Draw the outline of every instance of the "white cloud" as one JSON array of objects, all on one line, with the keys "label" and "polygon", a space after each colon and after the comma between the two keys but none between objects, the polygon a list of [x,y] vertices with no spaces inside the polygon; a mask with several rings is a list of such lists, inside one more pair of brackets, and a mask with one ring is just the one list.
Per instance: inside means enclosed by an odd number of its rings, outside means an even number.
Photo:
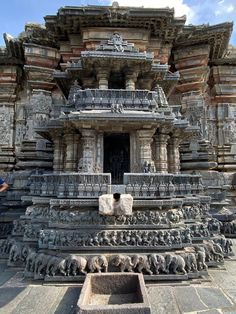
[{"label": "white cloud", "polygon": [[228,14],[234,11],[234,6],[232,4],[224,5],[222,4],[224,3],[219,2],[218,5],[219,3],[219,8],[217,8],[217,10],[215,12],[215,16],[218,16]]},{"label": "white cloud", "polygon": [[231,12],[234,10],[234,6],[231,4],[230,6],[226,8],[226,12],[230,13]]},{"label": "white cloud", "polygon": [[[175,16],[178,17],[185,15],[186,15],[188,19],[192,19],[191,18],[194,14],[193,10],[186,4],[185,5],[184,0],[134,0],[118,0],[119,6],[143,7],[148,8],[166,8],[164,7],[174,8],[175,12]],[[113,2],[112,0],[111,3]]]}]

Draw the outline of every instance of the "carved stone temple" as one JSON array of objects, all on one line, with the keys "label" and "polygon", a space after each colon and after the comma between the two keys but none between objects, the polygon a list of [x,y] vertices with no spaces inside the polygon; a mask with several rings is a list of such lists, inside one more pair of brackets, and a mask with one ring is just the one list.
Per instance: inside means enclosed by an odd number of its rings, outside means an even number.
[{"label": "carved stone temple", "polygon": [[36,279],[63,281],[83,280],[87,272],[142,272],[147,280],[191,279],[206,275],[208,267],[222,264],[225,256],[232,254],[231,241],[225,237],[236,235],[235,206],[236,158],[236,48],[229,45],[232,23],[213,25],[185,25],[186,17],[175,17],[173,8],[151,9],[119,6],[115,1],[111,6],[63,7],[55,15],[45,16],[45,25],[26,24],[25,29],[16,39],[4,33],[6,46],[0,49],[0,164],[1,176],[10,183],[10,190],[0,195],[0,258],[8,258],[8,265],[24,267],[25,276]]}]

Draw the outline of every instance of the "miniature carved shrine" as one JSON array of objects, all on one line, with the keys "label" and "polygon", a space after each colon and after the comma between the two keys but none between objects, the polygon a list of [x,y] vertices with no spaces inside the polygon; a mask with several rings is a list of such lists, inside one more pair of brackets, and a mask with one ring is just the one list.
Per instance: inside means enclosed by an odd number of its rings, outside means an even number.
[{"label": "miniature carved shrine", "polygon": [[87,272],[142,272],[147,280],[185,280],[205,275],[209,266],[215,266],[223,263],[224,257],[231,254],[231,242],[221,234],[229,224],[233,226],[234,171],[236,167],[235,110],[236,50],[228,45],[232,27],[232,22],[218,25],[186,26],[184,17],[175,17],[173,8],[153,9],[121,7],[115,1],[112,6],[62,7],[56,15],[45,17],[45,26],[27,24],[24,32],[15,39],[5,34],[6,47],[0,50],[0,117],[2,122],[2,137],[0,141],[0,170],[7,175],[12,188],[1,196],[1,256],[7,258],[9,266],[24,266],[25,276],[36,279],[63,281],[83,280]]}]

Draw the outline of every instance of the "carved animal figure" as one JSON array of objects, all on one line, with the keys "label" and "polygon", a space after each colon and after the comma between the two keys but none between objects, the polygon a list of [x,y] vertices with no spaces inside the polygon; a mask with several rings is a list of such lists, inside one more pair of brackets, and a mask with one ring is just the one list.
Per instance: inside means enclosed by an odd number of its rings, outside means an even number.
[{"label": "carved animal figure", "polygon": [[205,249],[200,247],[201,248],[197,248],[196,251],[197,251],[196,256],[197,264],[197,268],[199,271],[203,270],[207,270],[208,268],[208,267],[205,261],[206,261],[206,256]]},{"label": "carved animal figure", "polygon": [[102,255],[99,256],[97,256],[91,257],[88,261],[88,268],[90,271],[91,272],[101,272],[103,269],[106,273],[108,269],[108,262],[106,256]]},{"label": "carved animal figure", "polygon": [[36,252],[32,251],[28,254],[28,255],[26,259],[25,271],[30,272],[32,272],[33,273],[35,268],[35,264],[36,258],[38,254]]},{"label": "carved animal figure", "polygon": [[26,261],[27,257],[32,251],[29,246],[25,245],[22,247],[21,255],[22,261]]},{"label": "carved animal figure", "polygon": [[123,272],[126,270],[129,272],[133,272],[133,266],[134,266],[130,257],[128,256],[123,255],[119,254],[120,255],[113,256],[111,260],[112,265],[116,266],[117,268],[118,266],[120,267],[120,271]]},{"label": "carved animal figure", "polygon": [[50,258],[47,264],[46,271],[46,275],[48,276],[52,276],[54,277],[57,273],[66,276],[66,269],[67,263],[66,259],[59,257],[54,256]]},{"label": "carved animal figure", "polygon": [[21,257],[22,249],[22,245],[20,243],[16,243],[12,245],[10,250],[8,262],[11,263],[12,263],[22,260],[22,255]]},{"label": "carved animal figure", "polygon": [[185,270],[188,272],[192,272],[190,271],[196,272],[197,270],[197,262],[196,257],[194,253],[186,253],[181,256],[184,258],[185,262],[186,266],[185,264]]},{"label": "carved animal figure", "polygon": [[137,268],[137,270],[139,273],[146,272],[150,275],[154,274],[153,273],[150,268],[150,265],[148,257],[145,255],[140,255],[136,254],[135,256],[134,254],[132,261],[133,261],[133,265],[134,269]]},{"label": "carved animal figure", "polygon": [[181,218],[180,211],[175,210],[173,209],[174,210],[169,210],[166,215],[170,222],[174,223],[178,223],[182,217]]},{"label": "carved animal figure", "polygon": [[79,273],[81,273],[85,275],[87,274],[86,270],[85,270],[87,265],[87,261],[84,257],[75,255],[71,255],[66,259],[67,263],[67,274],[68,276],[72,273],[73,276],[75,276]]},{"label": "carved animal figure", "polygon": [[35,264],[34,273],[35,275],[40,277],[45,275],[46,271],[47,264],[49,260],[52,256],[51,255],[47,255],[43,253],[41,253],[36,257]]},{"label": "carved animal figure", "polygon": [[167,254],[165,258],[166,262],[166,269],[167,273],[170,273],[177,274],[177,272],[181,272],[186,275],[185,264],[186,266],[185,261],[182,256],[174,254]]},{"label": "carved animal figure", "polygon": [[214,260],[220,262],[224,260],[224,256],[223,251],[220,245],[216,243],[212,242],[214,241],[208,240],[210,241],[204,241],[202,245],[204,247],[206,255],[206,259],[207,261]]},{"label": "carved animal figure", "polygon": [[156,254],[152,254],[148,256],[149,260],[149,264],[154,266],[154,272],[155,274],[159,274],[160,272],[165,273],[166,273],[166,264],[165,257],[162,255]]}]

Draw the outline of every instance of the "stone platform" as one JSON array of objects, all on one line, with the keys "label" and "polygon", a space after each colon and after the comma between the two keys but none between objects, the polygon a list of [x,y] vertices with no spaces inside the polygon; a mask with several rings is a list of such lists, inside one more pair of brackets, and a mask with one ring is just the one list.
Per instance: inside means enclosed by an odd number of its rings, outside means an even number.
[{"label": "stone platform", "polygon": [[[219,313],[230,314],[236,314],[236,258],[225,260],[225,266],[217,269],[209,269],[209,276],[202,280],[194,280],[187,282],[176,281],[169,284],[165,282],[157,284],[147,283],[147,289],[148,295],[151,305],[153,314],[198,314],[202,313],[207,314],[215,314]],[[60,284],[50,283],[44,284],[27,281],[22,278],[22,272],[16,269],[6,268],[6,262],[1,261],[0,266],[0,314],[22,314],[30,314],[32,313],[37,314],[41,313],[50,314],[71,314],[75,313],[76,305],[79,297],[81,284],[72,283],[70,284]],[[236,240],[233,238],[234,247],[232,247],[236,253]]]}]

